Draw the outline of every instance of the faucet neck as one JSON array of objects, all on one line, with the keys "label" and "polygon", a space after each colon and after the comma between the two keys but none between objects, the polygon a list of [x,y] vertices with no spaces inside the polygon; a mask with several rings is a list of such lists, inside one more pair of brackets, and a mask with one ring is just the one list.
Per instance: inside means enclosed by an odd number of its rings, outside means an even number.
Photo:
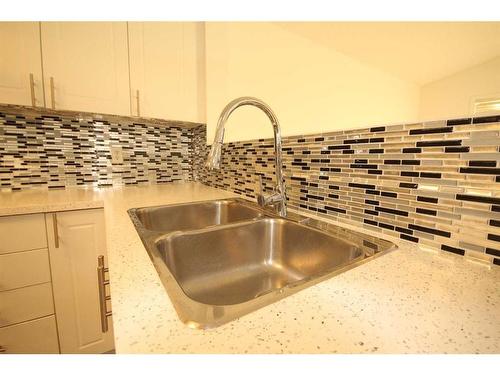
[{"label": "faucet neck", "polygon": [[225,124],[232,112],[239,107],[249,105],[254,106],[262,110],[270,120],[273,127],[275,156],[276,192],[280,195],[279,214],[286,217],[286,195],[285,186],[282,173],[282,158],[281,135],[280,125],[276,116],[270,107],[260,99],[252,97],[240,97],[229,102],[221,113],[218,120],[217,127],[214,139],[206,164],[209,169],[219,169],[221,158]]}]

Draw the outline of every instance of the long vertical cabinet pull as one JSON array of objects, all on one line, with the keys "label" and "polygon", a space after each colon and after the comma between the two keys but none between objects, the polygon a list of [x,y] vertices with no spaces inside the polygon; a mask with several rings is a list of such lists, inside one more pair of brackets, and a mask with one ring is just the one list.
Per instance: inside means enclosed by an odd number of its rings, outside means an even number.
[{"label": "long vertical cabinet pull", "polygon": [[51,102],[51,109],[55,109],[55,95],[54,78],[52,77],[50,77],[50,84]]},{"label": "long vertical cabinet pull", "polygon": [[55,249],[59,248],[59,238],[58,231],[57,214],[55,213],[52,214],[53,219],[53,223],[54,239]]},{"label": "long vertical cabinet pull", "polygon": [[136,94],[137,108],[137,116],[140,117],[140,95],[139,90],[136,90]]},{"label": "long vertical cabinet pull", "polygon": [[98,258],[98,265],[97,270],[99,293],[99,299],[101,320],[101,324],[102,332],[104,333],[108,331],[108,317],[112,316],[112,311],[107,311],[106,301],[112,300],[110,296],[106,296],[106,285],[109,285],[109,280],[106,280],[105,275],[106,272],[109,272],[108,268],[104,267],[104,256],[100,255]]},{"label": "long vertical cabinet pull", "polygon": [[31,100],[32,107],[36,107],[36,103],[35,90],[34,76],[33,73],[30,73],[29,78],[30,82],[30,86]]}]

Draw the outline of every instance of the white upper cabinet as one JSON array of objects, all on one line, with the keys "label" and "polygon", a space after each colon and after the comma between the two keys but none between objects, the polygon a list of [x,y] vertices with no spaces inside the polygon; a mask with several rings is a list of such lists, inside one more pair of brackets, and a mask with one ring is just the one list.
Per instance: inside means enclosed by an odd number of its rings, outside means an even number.
[{"label": "white upper cabinet", "polygon": [[204,95],[205,80],[204,49],[204,23],[197,22],[130,22],[128,27],[129,35],[130,76],[132,114],[149,117],[197,122],[205,122]]},{"label": "white upper cabinet", "polygon": [[46,104],[48,108],[126,115],[130,115],[130,95],[128,61],[127,30],[127,22],[41,22],[41,37]]},{"label": "white upper cabinet", "polygon": [[[38,22],[0,22],[0,103],[6,103],[10,104],[44,106],[42,79],[42,67],[40,49],[40,31]],[[32,82],[29,76],[32,75]]]}]

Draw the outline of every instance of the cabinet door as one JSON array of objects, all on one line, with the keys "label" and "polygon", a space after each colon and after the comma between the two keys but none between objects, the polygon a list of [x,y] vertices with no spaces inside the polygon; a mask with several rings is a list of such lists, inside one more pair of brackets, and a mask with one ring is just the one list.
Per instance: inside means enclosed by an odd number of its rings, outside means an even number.
[{"label": "cabinet door", "polygon": [[[49,108],[126,115],[130,115],[130,109],[127,34],[127,26],[125,22],[41,22],[41,33],[46,101]],[[53,80],[53,89],[51,85],[51,76]]]},{"label": "cabinet door", "polygon": [[139,91],[140,116],[197,122],[205,122],[204,97],[204,23],[188,22],[129,22],[129,31],[130,78],[131,84],[132,114],[137,116],[137,89]]},{"label": "cabinet door", "polygon": [[104,223],[104,214],[102,209],[71,211],[54,214],[47,214],[47,231],[49,239],[49,250],[51,265],[55,307],[61,353],[101,353],[114,349],[114,344],[111,317],[109,319],[109,330],[103,334],[101,327],[101,319],[99,299],[99,291],[97,279],[97,259],[99,255],[104,255],[106,260],[106,253]]},{"label": "cabinet door", "polygon": [[[0,22],[0,103],[23,105],[29,105],[44,106],[43,90],[42,83],[42,69],[40,43],[40,31],[38,22]],[[33,103],[30,81],[30,74],[33,75]]]}]

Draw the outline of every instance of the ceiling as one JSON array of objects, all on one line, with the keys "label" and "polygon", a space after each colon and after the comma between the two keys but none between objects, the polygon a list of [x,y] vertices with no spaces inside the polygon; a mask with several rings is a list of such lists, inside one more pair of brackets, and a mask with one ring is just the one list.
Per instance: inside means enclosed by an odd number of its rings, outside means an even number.
[{"label": "ceiling", "polygon": [[404,80],[423,85],[440,79],[500,56],[500,22],[280,22],[275,24],[289,31],[329,48],[334,49],[381,70],[395,75]]}]

